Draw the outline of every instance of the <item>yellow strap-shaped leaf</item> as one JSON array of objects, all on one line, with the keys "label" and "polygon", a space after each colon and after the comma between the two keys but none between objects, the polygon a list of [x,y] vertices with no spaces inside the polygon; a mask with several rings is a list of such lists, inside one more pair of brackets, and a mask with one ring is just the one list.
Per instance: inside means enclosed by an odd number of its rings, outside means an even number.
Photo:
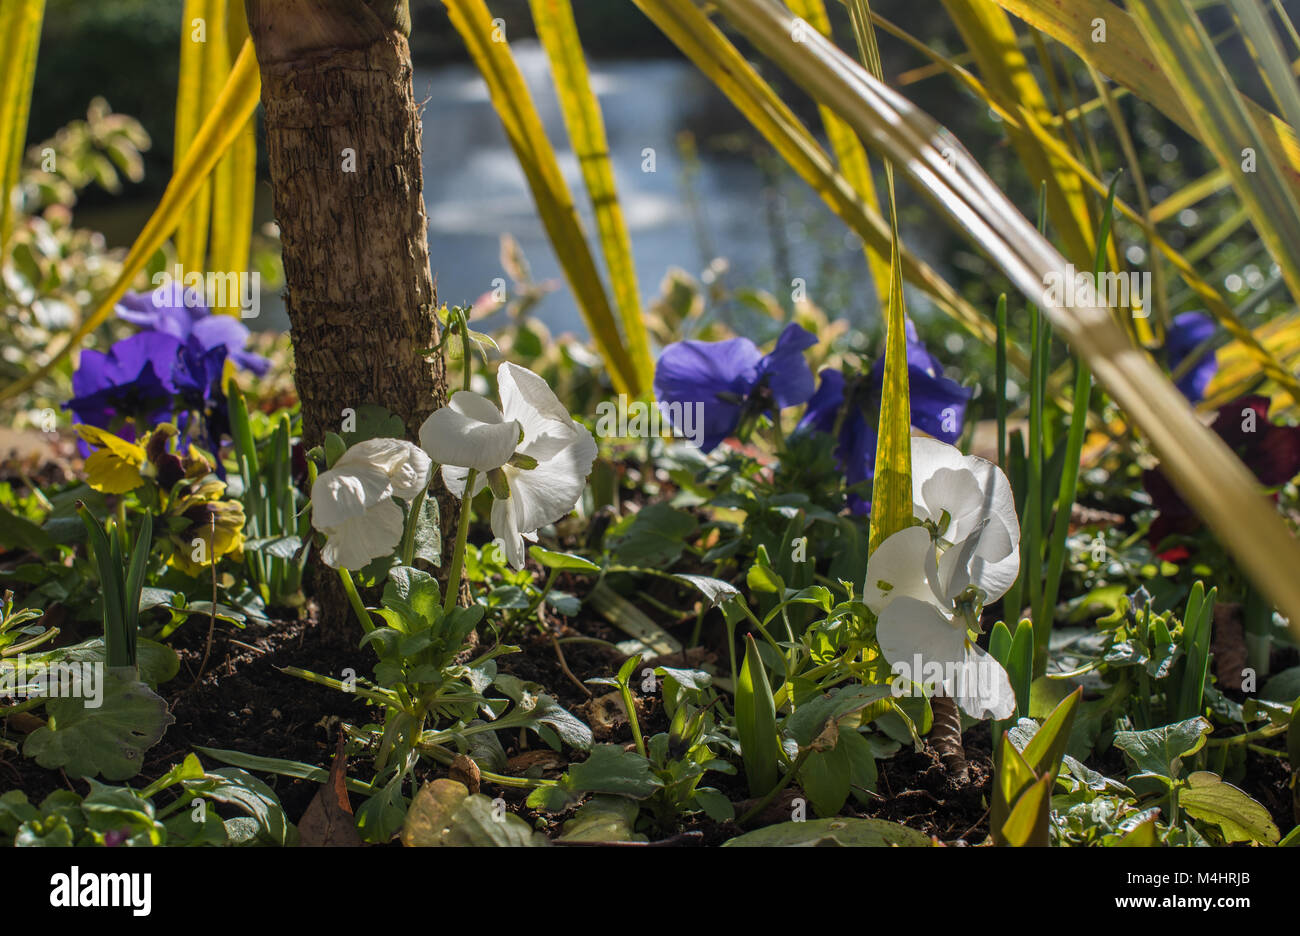
[{"label": "yellow strap-shaped leaf", "polygon": [[[829,105],[856,130],[862,142],[901,167],[953,225],[986,252],[1030,301],[1042,302],[1049,275],[1064,275],[1067,261],[1017,210],[955,138],[898,93],[881,84],[818,35],[798,44],[788,41],[792,23],[788,11],[772,0],[713,0],[726,17],[812,97]],[[1145,353],[1136,348],[1106,309],[1042,304],[1055,329],[1088,364],[1115,401],[1144,432],[1162,459],[1162,469],[1254,582],[1289,620],[1292,631],[1300,636],[1300,548],[1249,471],[1218,437],[1204,426],[1176,388]],[[944,158],[944,149],[960,149],[954,165]]]},{"label": "yellow strap-shaped leaf", "polygon": [[650,388],[641,386],[637,370],[624,344],[570,194],[526,85],[503,34],[495,37],[498,27],[483,0],[444,0],[451,20],[488,87],[491,100],[528,181],[542,221],[595,344],[607,366],[616,392],[638,395]]},{"label": "yellow strap-shaped leaf", "polygon": [[570,0],[530,0],[539,37],[548,55],[555,86],[574,154],[577,158],[592,204],[602,248],[629,355],[636,370],[638,393],[652,387],[654,371],[630,241],[617,191],[602,114],[591,84]]},{"label": "yellow strap-shaped leaf", "polygon": [[[1197,126],[1169,78],[1157,62],[1154,54],[1130,13],[1108,0],[1013,0],[992,0],[1005,10],[1069,48],[1106,76],[1131,90],[1191,134],[1199,137]],[[1246,108],[1275,162],[1282,167],[1292,189],[1300,193],[1300,144],[1292,127],[1254,102],[1246,101]]]},{"label": "yellow strap-shaped leaf", "polygon": [[[1269,377],[1290,393],[1300,396],[1300,379],[1262,346],[1215,287],[1197,274],[1193,266],[1198,258],[1195,254],[1196,245],[1180,253],[1154,230],[1143,215],[1120,198],[1114,200],[1115,209],[1143,227],[1153,247],[1168,259],[1185,282],[1199,297],[1207,310]],[[1108,192],[1108,186],[1070,152],[1063,142],[1053,135],[1028,112],[1011,101],[1005,106],[993,97],[980,81],[963,68],[948,62],[913,36],[877,16],[872,17],[877,24],[933,60],[984,102],[1007,124],[1026,128],[1054,155],[1069,164],[1083,182],[1104,198]],[[1049,378],[1049,391],[1055,397],[1070,378],[1068,364]],[[1230,228],[1230,219],[1222,225],[1222,231],[1211,233],[1216,236]]]},{"label": "yellow strap-shaped leaf", "polygon": [[176,229],[185,209],[198,194],[203,182],[208,179],[222,155],[228,150],[256,109],[260,91],[260,74],[251,41],[246,41],[221,93],[196,135],[189,152],[173,176],[157,206],[130,249],[115,283],[99,300],[91,313],[45,365],[6,386],[0,393],[0,401],[11,398],[27,389],[46,376],[92,331],[104,322],[147,261]]},{"label": "yellow strap-shaped leaf", "polygon": [[[213,189],[209,269],[222,273],[242,273],[248,270],[255,200],[257,147],[255,133],[255,117],[250,117],[228,152],[218,164],[213,180]],[[228,0],[228,12],[225,74],[229,73],[229,62],[239,51],[249,34],[242,0]],[[239,315],[239,296],[232,290],[227,289],[225,307],[215,310]]]},{"label": "yellow strap-shaped leaf", "polygon": [[44,10],[44,0],[6,0],[0,11],[0,257],[7,241],[13,221],[13,200],[20,173],[28,123],[39,39]]},{"label": "yellow strap-shaped leaf", "polygon": [[1245,97],[1236,89],[1202,23],[1181,0],[1141,0],[1132,4],[1133,15],[1161,68],[1189,112],[1199,136],[1230,178],[1259,236],[1278,265],[1293,297],[1300,302],[1300,263],[1294,253],[1300,241],[1300,202],[1265,142],[1263,133],[1251,119]]},{"label": "yellow strap-shaped leaf", "polygon": [[[1041,125],[1050,124],[1052,112],[1019,46],[1011,20],[1001,9],[986,0],[943,0],[946,10],[974,55],[986,88],[1001,101],[1015,101]],[[1066,162],[1045,148],[1039,138],[1023,129],[1018,130],[1007,125],[1006,131],[1034,188],[1046,182],[1048,216],[1064,242],[1067,254],[1080,269],[1087,269],[1092,265],[1093,244],[1090,221],[1079,177]]]},{"label": "yellow strap-shaped leaf", "polygon": [[[891,236],[888,222],[859,196],[851,184],[836,170],[828,157],[797,117],[699,8],[690,0],[633,0],[655,25],[722,91],[789,165],[845,223],[877,251],[889,253]],[[904,248],[902,252],[903,277],[929,296],[937,308],[982,341],[991,344],[996,340],[996,329],[992,322],[962,297],[939,274]],[[1019,347],[1008,348],[1011,363],[1027,372],[1029,363]]]},{"label": "yellow strap-shaped leaf", "polygon": [[[818,110],[840,172],[871,210],[878,214],[882,214],[866,151],[850,127],[829,108],[819,105]],[[875,284],[877,296],[882,307],[887,303],[892,281],[890,253],[864,240],[864,252]],[[787,0],[791,11],[825,36],[831,37],[831,25],[823,0]]]}]

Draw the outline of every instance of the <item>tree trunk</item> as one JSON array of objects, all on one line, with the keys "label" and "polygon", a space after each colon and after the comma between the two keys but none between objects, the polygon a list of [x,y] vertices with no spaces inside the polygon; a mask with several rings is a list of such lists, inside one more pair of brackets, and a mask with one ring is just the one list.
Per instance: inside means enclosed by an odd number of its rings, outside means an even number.
[{"label": "tree trunk", "polygon": [[[425,416],[446,402],[443,359],[419,353],[437,344],[436,290],[431,276],[422,189],[421,120],[413,94],[406,0],[244,0],[261,73],[269,168],[282,245],[297,388],[302,404],[304,442],[319,445],[328,431],[340,432],[346,410],[368,403],[381,405],[401,417],[412,440]],[[440,506],[445,570],[459,506],[436,479],[435,491]],[[325,621],[336,624],[348,610],[337,594],[321,603]]]}]

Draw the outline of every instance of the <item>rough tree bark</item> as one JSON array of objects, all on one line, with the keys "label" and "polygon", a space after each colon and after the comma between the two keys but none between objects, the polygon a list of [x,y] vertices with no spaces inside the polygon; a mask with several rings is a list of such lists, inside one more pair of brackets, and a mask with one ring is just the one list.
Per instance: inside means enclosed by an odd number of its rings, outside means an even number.
[{"label": "rough tree bark", "polygon": [[[418,354],[437,343],[436,293],[430,269],[426,216],[422,194],[421,119],[413,94],[407,0],[244,0],[261,74],[269,169],[282,245],[297,390],[301,399],[305,442],[319,445],[327,431],[340,431],[344,409],[366,403],[380,404],[401,417],[412,440],[425,416],[445,403],[446,387],[442,361]],[[443,531],[454,531],[458,505],[436,480]],[[322,601],[322,614],[334,625],[347,613],[346,602]],[[452,536],[444,535],[444,570]],[[324,575],[316,578],[331,593]]]}]

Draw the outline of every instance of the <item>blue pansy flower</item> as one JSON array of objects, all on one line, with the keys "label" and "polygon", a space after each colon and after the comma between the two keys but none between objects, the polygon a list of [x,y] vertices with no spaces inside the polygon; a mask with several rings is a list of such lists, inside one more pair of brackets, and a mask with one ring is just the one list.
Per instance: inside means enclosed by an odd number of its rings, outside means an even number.
[{"label": "blue pansy flower", "polygon": [[[883,355],[876,363],[869,375],[846,378],[840,371],[825,369],[819,373],[820,382],[797,428],[797,432],[815,431],[837,436],[836,458],[850,487],[873,478],[878,436],[867,416],[878,414],[883,383],[884,363]],[[966,408],[972,392],[944,375],[939,361],[921,342],[912,323],[907,321],[907,347],[911,417],[913,426],[946,443],[955,443],[962,433]],[[855,513],[868,513],[870,504],[855,494],[849,495],[849,505]]]},{"label": "blue pansy flower", "polygon": [[761,413],[772,413],[807,402],[814,395],[815,379],[802,353],[818,340],[796,323],[786,326],[772,351],[763,355],[751,339],[740,337],[718,342],[687,340],[666,346],[657,363],[654,387],[657,400],[665,404],[700,405],[702,413],[701,450],[710,452],[747,420]]},{"label": "blue pansy flower", "polygon": [[[1209,316],[1201,312],[1186,312],[1174,317],[1166,336],[1165,347],[1168,365],[1171,371],[1176,371],[1181,363],[1199,346],[1215,333],[1216,325]],[[1196,403],[1203,399],[1206,388],[1218,370],[1216,352],[1210,351],[1200,357],[1175,383],[1178,388],[1189,401]]]}]

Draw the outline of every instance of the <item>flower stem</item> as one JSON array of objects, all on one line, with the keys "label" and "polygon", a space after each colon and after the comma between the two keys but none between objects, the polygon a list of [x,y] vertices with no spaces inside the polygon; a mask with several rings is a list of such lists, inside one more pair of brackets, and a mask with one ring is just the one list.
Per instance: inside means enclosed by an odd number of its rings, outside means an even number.
[{"label": "flower stem", "polygon": [[444,613],[449,613],[456,606],[462,573],[471,512],[474,487],[477,473],[476,469],[470,468],[467,473],[459,518],[451,565],[444,597]]},{"label": "flower stem", "polygon": [[415,542],[415,536],[421,513],[428,493],[427,489],[420,492],[411,503],[402,545],[402,565],[409,567],[413,565]]},{"label": "flower stem", "polygon": [[352,607],[364,631],[368,633],[374,630],[374,624],[358,593],[350,573],[347,569],[340,568],[338,572]]}]

